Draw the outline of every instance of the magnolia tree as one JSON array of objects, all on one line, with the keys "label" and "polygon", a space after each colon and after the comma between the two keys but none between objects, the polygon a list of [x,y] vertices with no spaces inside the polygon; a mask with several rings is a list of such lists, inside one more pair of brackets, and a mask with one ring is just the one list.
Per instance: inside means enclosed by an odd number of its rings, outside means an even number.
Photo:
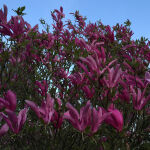
[{"label": "magnolia tree", "polygon": [[85,18],[80,15],[78,11],[72,14],[75,19],[74,23],[69,20],[65,22],[63,20],[65,17],[62,6],[59,10],[54,10],[51,15],[54,22],[52,25],[53,29],[50,33],[49,27],[43,19],[41,22],[45,28],[45,31],[39,32],[38,25],[33,27],[23,19],[21,11],[25,8],[19,8],[17,12],[18,16],[12,16],[10,20],[7,20],[7,8],[4,4],[4,8],[0,10],[0,121],[0,149],[7,150],[14,150],[18,149],[29,150],[32,148],[36,149],[57,150],[55,149],[74,150],[107,150],[111,149],[118,150],[149,149],[150,143],[150,73],[149,69],[150,55],[150,43],[147,39],[133,40],[132,37],[133,33],[130,28],[130,23],[127,19],[123,26],[118,24],[112,28],[104,25],[100,22],[92,23],[87,23]]}]

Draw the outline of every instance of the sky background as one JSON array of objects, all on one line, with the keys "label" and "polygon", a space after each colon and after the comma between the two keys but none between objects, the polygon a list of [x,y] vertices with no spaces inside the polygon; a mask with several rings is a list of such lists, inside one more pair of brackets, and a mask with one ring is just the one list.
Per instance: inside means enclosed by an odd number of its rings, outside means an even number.
[{"label": "sky background", "polygon": [[[55,9],[59,9],[61,5],[64,9],[64,12],[66,16],[66,20],[69,19],[73,20],[73,18],[71,14],[68,13],[74,12],[78,9],[82,16],[86,16],[88,21],[95,22],[99,20],[101,20],[104,25],[110,25],[111,27],[117,23],[123,24],[128,18],[132,23],[131,28],[134,33],[133,38],[136,39],[140,38],[142,35],[150,40],[150,0],[0,0],[0,8],[2,8],[4,3],[5,4],[6,4],[8,8],[8,19],[10,19],[10,16],[15,15],[15,14],[12,9],[16,9],[19,7],[26,6],[25,14],[26,12],[27,14],[24,18],[27,22],[31,24],[32,28],[35,25],[40,23],[40,19],[42,18],[46,20],[46,22],[50,25],[53,23],[51,17],[50,12],[54,10]],[[42,29],[41,25],[39,29]]]}]

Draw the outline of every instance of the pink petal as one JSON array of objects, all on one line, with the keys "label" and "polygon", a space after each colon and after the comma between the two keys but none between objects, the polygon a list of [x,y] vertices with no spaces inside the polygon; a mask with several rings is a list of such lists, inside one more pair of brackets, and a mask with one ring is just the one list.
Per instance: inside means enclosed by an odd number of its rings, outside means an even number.
[{"label": "pink petal", "polygon": [[18,117],[18,133],[20,131],[22,127],[26,120],[27,116],[27,111],[29,111],[25,108],[26,109],[23,109],[19,112]]},{"label": "pink petal", "polygon": [[77,121],[73,118],[71,116],[69,112],[70,111],[68,111],[64,113],[63,118],[64,119],[65,119],[69,120],[73,127],[79,130],[80,130],[81,126],[80,128],[79,121]]},{"label": "pink petal", "polygon": [[40,114],[38,106],[33,102],[28,100],[25,100],[26,104],[34,111],[35,111],[36,114],[39,118],[40,116]]},{"label": "pink petal", "polygon": [[91,118],[91,112],[90,108],[91,104],[89,100],[85,106],[81,108],[80,113],[81,128],[82,132],[89,124],[90,126],[90,122],[89,122]]},{"label": "pink petal", "polygon": [[13,111],[16,109],[16,103],[17,103],[16,99],[16,95],[10,90],[9,90],[6,95],[5,97],[6,99],[9,103],[9,104],[8,108]]},{"label": "pink petal", "polygon": [[4,135],[6,133],[8,133],[6,132],[10,129],[9,128],[7,124],[5,124],[1,127],[0,132],[0,137]]},{"label": "pink petal", "polygon": [[146,72],[145,75],[145,81],[146,79],[149,83],[150,81],[150,73],[148,72]]},{"label": "pink petal", "polygon": [[77,110],[69,103],[67,103],[66,106],[69,110],[69,113],[72,118],[74,118],[74,120],[78,121],[79,119],[79,114]]},{"label": "pink petal", "polygon": [[3,117],[3,118],[7,123],[7,124],[12,131],[14,132],[14,128],[12,123],[7,116],[3,113],[1,114]]}]

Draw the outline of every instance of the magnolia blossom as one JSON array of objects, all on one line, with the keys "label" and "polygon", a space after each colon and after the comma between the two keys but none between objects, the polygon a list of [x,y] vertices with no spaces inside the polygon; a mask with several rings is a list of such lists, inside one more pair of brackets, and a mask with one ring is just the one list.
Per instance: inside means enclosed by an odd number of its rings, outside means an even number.
[{"label": "magnolia blossom", "polygon": [[6,111],[7,115],[6,115],[3,113],[1,113],[1,115],[6,122],[8,124],[4,124],[0,130],[0,134],[3,134],[8,131],[8,126],[14,133],[18,134],[25,122],[27,117],[27,108],[24,108],[26,109],[22,109],[19,113],[17,117],[16,114],[16,113],[8,109],[6,109]]},{"label": "magnolia blossom", "polygon": [[99,107],[97,111],[95,108],[91,108],[91,106],[90,101],[88,101],[85,106],[83,106],[80,110],[80,115],[78,112],[71,104],[67,103],[67,108],[70,110],[65,113],[64,114],[64,119],[65,119],[69,120],[71,124],[72,124],[74,128],[78,129],[80,131],[84,131],[86,127],[90,126],[91,132],[92,134],[97,132],[97,131],[102,123],[111,113],[107,112],[109,113],[103,113],[103,108]]},{"label": "magnolia blossom", "polygon": [[47,92],[48,88],[48,83],[47,85],[46,80],[42,80],[44,81],[41,83],[38,81],[37,80],[35,85],[39,86],[38,87],[37,91],[43,96],[45,96]]},{"label": "magnolia blossom", "polygon": [[9,127],[7,123],[6,123],[1,127],[0,132],[0,137],[7,133],[7,132],[9,129]]},{"label": "magnolia blossom", "polygon": [[94,133],[98,131],[99,127],[102,123],[111,113],[103,113],[103,108],[99,107],[97,111],[94,107],[92,110],[91,119],[92,117],[91,122],[91,132]]},{"label": "magnolia blossom", "polygon": [[[99,59],[97,55],[95,52],[96,59],[90,55],[88,57],[84,58],[85,57],[80,57],[80,60],[84,63],[78,62],[77,63],[79,66],[80,67],[83,69],[86,74],[90,79],[95,80],[95,76],[94,76],[96,72],[97,77],[98,77],[105,73],[106,69],[107,71],[109,67],[115,62],[116,62],[116,59],[110,62],[106,67],[101,70],[99,69],[103,67],[100,65],[102,65],[100,60],[102,59],[100,57]],[[86,64],[88,66],[89,70],[89,72],[86,66],[83,64]],[[114,72],[116,73],[116,71],[118,71],[118,67],[117,70]],[[118,74],[117,78],[118,80],[118,75],[119,77],[118,73],[117,76]],[[120,69],[119,72],[120,74]]]},{"label": "magnolia blossom", "polygon": [[0,98],[0,109],[2,109],[4,107],[10,110],[14,111],[16,108],[16,103],[17,103],[16,99],[16,95],[10,90],[6,93],[5,98],[6,99]]},{"label": "magnolia blossom", "polygon": [[95,91],[94,88],[92,88],[90,89],[88,85],[85,85],[82,89],[89,100],[90,99],[94,96]]},{"label": "magnolia blossom", "polygon": [[62,114],[56,111],[54,111],[54,113],[52,117],[51,122],[53,123],[54,127],[58,129],[59,128],[60,128],[62,124],[64,119]]},{"label": "magnolia blossom", "polygon": [[150,82],[150,73],[148,72],[146,72],[145,75],[145,79],[146,81]]},{"label": "magnolia blossom", "polygon": [[35,110],[35,112],[38,117],[43,119],[46,124],[48,124],[50,122],[54,112],[54,107],[53,109],[54,105],[54,99],[51,98],[49,93],[48,95],[47,93],[47,97],[46,100],[43,100],[41,106],[42,107],[37,106],[34,102],[27,100],[26,99],[26,103],[34,112]]},{"label": "magnolia blossom", "polygon": [[121,73],[122,75],[122,69],[121,71],[120,65],[117,65],[115,69],[113,67],[110,69],[108,68],[109,73],[108,74],[108,79],[107,81],[104,77],[104,80],[108,88],[112,88],[116,86],[120,79]]},{"label": "magnolia blossom", "polygon": [[149,94],[146,98],[144,97],[147,85],[144,89],[142,93],[140,88],[138,88],[136,93],[135,88],[134,90],[133,86],[130,86],[131,93],[133,98],[133,105],[134,109],[139,110],[141,110],[147,103],[150,99],[150,95]]},{"label": "magnolia blossom", "polygon": [[123,127],[123,116],[121,112],[119,110],[115,109],[113,104],[111,104],[108,109],[108,112],[112,112],[111,113],[105,120],[106,123],[111,125],[119,131],[121,131]]},{"label": "magnolia blossom", "polygon": [[91,116],[90,118],[91,112],[90,105],[90,101],[88,101],[86,105],[80,109],[80,113],[78,113],[78,111],[69,103],[66,104],[66,107],[70,110],[65,113],[64,114],[64,119],[65,119],[69,120],[71,124],[72,124],[74,128],[78,129],[80,131],[84,131],[85,128],[89,125],[90,125],[91,120],[90,122]]}]

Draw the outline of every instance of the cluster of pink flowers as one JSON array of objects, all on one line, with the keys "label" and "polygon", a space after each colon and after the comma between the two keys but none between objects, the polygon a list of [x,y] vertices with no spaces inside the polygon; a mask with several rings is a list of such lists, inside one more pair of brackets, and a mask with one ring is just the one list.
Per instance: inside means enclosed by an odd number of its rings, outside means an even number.
[{"label": "cluster of pink flowers", "polygon": [[[112,30],[109,26],[104,26],[100,21],[99,25],[90,23],[86,25],[84,18],[80,16],[78,10],[74,15],[78,24],[73,25],[70,20],[64,26],[62,19],[65,17],[62,6],[59,10],[52,11],[52,17],[55,23],[53,25],[54,33],[38,32],[38,24],[32,28],[21,16],[16,16],[7,21],[7,8],[4,4],[4,11],[0,9],[0,35],[7,37],[11,40],[12,47],[7,49],[4,45],[5,42],[0,42],[0,69],[5,62],[8,68],[5,72],[0,74],[1,79],[0,84],[1,95],[0,102],[0,120],[2,125],[0,129],[0,135],[1,137],[8,132],[9,129],[16,134],[20,133],[23,126],[28,119],[27,114],[31,110],[36,114],[37,118],[43,121],[45,126],[53,125],[54,129],[60,129],[68,123],[73,126],[76,130],[89,136],[95,135],[103,126],[108,128],[108,130],[114,128],[117,134],[123,133],[126,136],[123,132],[129,133],[132,129],[133,135],[135,128],[132,124],[132,119],[134,115],[144,114],[142,117],[150,114],[150,96],[149,92],[150,74],[148,70],[149,60],[149,43],[145,43],[141,49],[141,45],[130,39],[133,33],[125,26],[115,25]],[[26,88],[23,94],[25,95],[22,99],[20,91]],[[129,110],[127,113],[126,106],[128,106]],[[21,85],[17,89],[15,85]],[[19,100],[16,99],[16,95],[19,96]],[[23,84],[18,82],[22,79]],[[15,43],[19,44],[16,47]],[[29,92],[31,89],[32,93]]]}]

